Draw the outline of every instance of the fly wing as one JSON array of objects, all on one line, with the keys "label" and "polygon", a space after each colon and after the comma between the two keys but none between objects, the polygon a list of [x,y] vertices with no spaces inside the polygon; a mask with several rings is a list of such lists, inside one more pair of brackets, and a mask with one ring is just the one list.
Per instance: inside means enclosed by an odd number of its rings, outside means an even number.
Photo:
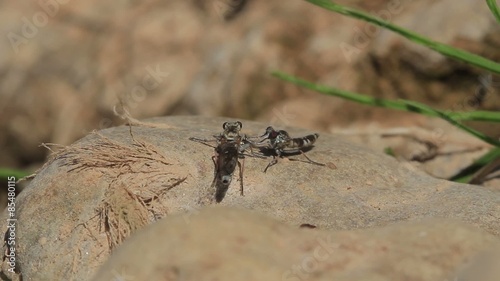
[{"label": "fly wing", "polygon": [[215,195],[216,202],[220,202],[224,197],[227,191],[232,180],[232,176],[234,172],[238,162],[238,157],[239,153],[238,148],[238,144],[234,142],[226,142],[220,144],[216,149],[217,156],[216,161],[216,173],[213,184],[211,185],[215,185],[216,194]]},{"label": "fly wing", "polygon": [[231,175],[233,174],[237,164],[238,158],[239,153],[237,144],[233,142],[228,142],[221,145],[219,150],[218,165],[218,170],[221,175]]}]

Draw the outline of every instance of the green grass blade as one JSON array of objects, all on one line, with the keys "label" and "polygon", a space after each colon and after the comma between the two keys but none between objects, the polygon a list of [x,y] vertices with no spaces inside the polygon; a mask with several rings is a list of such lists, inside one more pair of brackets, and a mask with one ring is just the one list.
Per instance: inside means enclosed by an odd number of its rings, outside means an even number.
[{"label": "green grass blade", "polygon": [[500,147],[500,142],[481,133],[467,126],[466,126],[455,120],[443,112],[432,108],[424,104],[419,103],[412,101],[401,100],[406,104],[407,104],[410,111],[421,113],[430,113],[434,114],[453,125],[486,142],[495,146]]},{"label": "green grass blade", "polygon": [[500,122],[500,112],[490,111],[473,111],[461,112],[445,111],[448,116],[457,121],[477,121],[496,122]]},{"label": "green grass blade", "polygon": [[394,152],[392,148],[391,147],[387,147],[385,148],[384,149],[384,153],[390,156],[395,157],[396,157]]},{"label": "green grass blade", "polygon": [[27,176],[31,174],[24,171],[6,168],[0,168],[0,178],[5,179],[9,178],[7,177],[12,177],[12,176],[16,178],[15,181],[19,180],[19,179]]},{"label": "green grass blade", "polygon": [[[371,97],[352,92],[342,90],[315,84],[290,75],[279,72],[274,72],[273,75],[279,78],[318,92],[343,98],[349,100],[364,104],[381,107],[412,112],[434,117],[439,117],[447,121],[453,125],[467,132],[488,143],[496,146],[500,146],[500,142],[468,127],[455,120],[452,115],[447,114],[446,112],[434,109],[424,104],[405,100],[396,100],[398,101]],[[463,119],[466,114],[465,113],[459,116]]]},{"label": "green grass blade", "polygon": [[358,103],[381,107],[392,109],[401,110],[405,110],[406,108],[405,104],[397,101],[378,98],[368,96],[348,91],[317,84],[313,83],[291,75],[281,72],[273,72],[272,75],[278,78],[315,91],[328,95],[340,97],[344,99],[353,101]]},{"label": "green grass blade", "polygon": [[332,11],[355,18],[360,19],[385,28],[399,34],[416,43],[430,48],[444,55],[495,73],[500,74],[500,64],[482,57],[432,40],[416,33],[393,24],[389,22],[360,11],[337,4],[334,3],[329,0],[306,0],[306,1],[323,8]]},{"label": "green grass blade", "polygon": [[[312,90],[317,91],[323,94],[335,96],[356,102],[369,105],[387,108],[415,112],[428,116],[439,117],[445,120],[463,130],[497,147],[486,154],[472,164],[450,179],[459,182],[467,182],[471,179],[472,175],[484,166],[494,160],[500,157],[500,141],[495,140],[460,123],[459,120],[472,120],[471,115],[474,115],[474,112],[453,112],[451,113],[434,109],[424,104],[411,101],[401,100],[396,101],[370,97],[356,93],[315,84],[299,78],[280,72],[273,72],[273,76],[277,77],[281,79]],[[493,119],[498,119],[500,113],[492,112],[477,111],[478,114],[487,115],[491,115]]]},{"label": "green grass blade", "polygon": [[[326,86],[320,85],[304,80],[282,72],[273,72],[272,75],[278,78],[315,91],[328,95],[336,96],[348,100],[363,104],[381,107],[398,110],[409,111],[414,111],[414,108],[409,108],[409,104],[405,101],[399,100],[390,100],[372,97],[352,92]],[[429,107],[430,110],[419,112],[422,114],[433,117],[440,117],[440,114],[444,114],[449,118],[455,121],[477,121],[500,122],[500,112],[481,111],[459,112],[437,111]]]},{"label": "green grass blade", "polygon": [[498,147],[491,150],[473,163],[461,171],[457,174],[451,177],[449,180],[464,183],[469,182],[473,175],[475,173],[481,169],[483,167],[489,163],[496,160],[498,158],[500,158],[500,147]]},{"label": "green grass blade", "polygon": [[498,22],[500,23],[500,10],[497,5],[496,2],[496,0],[486,0],[488,6]]}]

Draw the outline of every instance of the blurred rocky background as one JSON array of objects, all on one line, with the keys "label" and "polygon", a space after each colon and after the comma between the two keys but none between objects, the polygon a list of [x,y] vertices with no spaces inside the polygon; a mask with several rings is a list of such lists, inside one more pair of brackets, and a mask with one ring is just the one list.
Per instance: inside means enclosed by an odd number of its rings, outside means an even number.
[{"label": "blurred rocky background", "polygon": [[[488,75],[480,70],[451,60],[382,29],[319,8],[304,1],[158,0],[134,1],[120,0],[107,2],[89,1],[47,0],[43,1],[1,1],[0,18],[0,130],[0,166],[34,170],[45,160],[48,151],[38,145],[45,143],[69,144],[95,129],[101,129],[123,123],[114,112],[120,99],[135,118],[169,115],[184,115],[225,116],[257,120],[279,125],[298,126],[321,132],[347,133],[354,140],[382,150],[386,145],[386,128],[404,128],[403,132],[395,132],[401,140],[392,146],[406,159],[412,159],[420,148],[407,147],[417,128],[439,145],[467,142],[459,149],[475,151],[488,148],[473,139],[469,142],[445,123],[416,115],[373,108],[318,94],[273,78],[269,73],[279,70],[316,82],[378,97],[411,99],[449,110],[466,111],[475,109],[500,110],[500,78]],[[500,62],[500,26],[495,21],[485,3],[474,0],[445,0],[395,1],[379,0],[375,1],[336,1],[364,10],[441,42],[460,48]],[[488,124],[475,127],[498,138],[500,130]],[[450,171],[441,172],[430,169],[437,176],[449,176]],[[470,159],[457,161],[463,166],[470,163]],[[422,145],[426,141],[418,140],[415,145]]]}]

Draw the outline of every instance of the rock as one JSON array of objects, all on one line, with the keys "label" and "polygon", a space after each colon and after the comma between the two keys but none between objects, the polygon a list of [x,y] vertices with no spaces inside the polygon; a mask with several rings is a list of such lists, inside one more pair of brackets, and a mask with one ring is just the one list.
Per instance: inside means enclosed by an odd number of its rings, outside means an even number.
[{"label": "rock", "polygon": [[[17,199],[17,217],[18,261],[25,280],[86,280],[107,258],[110,252],[137,230],[162,218],[173,214],[194,212],[201,207],[213,178],[213,148],[188,140],[189,137],[209,138],[222,131],[221,124],[229,119],[179,116],[152,119],[130,127],[124,126],[112,128],[91,135],[56,153]],[[308,223],[324,230],[350,230],[388,225],[398,222],[437,218],[459,220],[476,226],[493,235],[500,236],[500,193],[478,186],[466,185],[437,180],[417,171],[410,170],[390,157],[350,143],[336,135],[322,134],[312,150],[306,153],[310,158],[327,166],[320,166],[282,159],[266,173],[262,172],[270,160],[246,156],[243,175],[245,196],[240,196],[236,171],[231,185],[220,205],[235,206],[261,213],[294,227]],[[261,135],[268,124],[244,121],[242,133],[249,135]],[[313,132],[286,127],[292,136],[302,136]],[[291,158],[303,159],[300,155]],[[2,216],[5,225],[6,214]]]},{"label": "rock", "polygon": [[[487,5],[479,5],[473,0],[461,0],[459,5],[454,0],[443,0],[439,1],[421,1],[410,3],[402,3],[393,9],[392,15],[387,8],[384,14],[390,14],[390,19],[394,23],[431,39],[476,53],[494,60],[498,59],[499,54],[491,49],[500,41],[490,41],[487,37],[492,34],[500,34],[500,29]],[[410,41],[388,30],[381,30],[379,35],[374,40],[373,53],[377,56],[384,58],[394,55],[393,50],[397,48],[405,50],[398,59],[403,63],[408,61],[421,72],[430,75],[442,76],[456,70],[456,65],[448,63],[446,57],[432,50]],[[425,16],[426,21],[415,20]],[[465,16],[468,20],[464,21]]]},{"label": "rock", "polygon": [[329,231],[320,229],[308,230],[290,226],[247,210],[220,207],[204,209],[186,219],[186,215],[177,215],[162,220],[136,233],[112,254],[110,258],[99,270],[93,281],[124,280],[280,280],[411,280],[417,281],[452,280],[496,280],[500,271],[500,240],[490,234],[462,223],[438,220],[426,220],[422,222],[400,223],[385,227],[353,231]]},{"label": "rock", "polygon": [[[500,99],[498,99],[498,75],[488,78],[488,73],[482,70],[448,58],[443,55],[387,30],[379,29],[372,37],[365,24],[360,34],[369,37],[369,43],[364,47],[369,58],[357,56],[359,67],[364,72],[360,76],[371,81],[360,86],[359,91],[375,96],[401,98],[419,101],[451,111],[469,111],[483,109],[497,111],[500,107]],[[500,38],[500,28],[486,4],[482,5],[473,0],[441,0],[439,1],[388,1],[399,4],[391,14],[388,3],[386,8],[377,10],[385,18],[389,18],[392,23],[422,35],[435,41],[485,57],[493,61],[500,61],[500,40],[491,38]],[[481,130],[494,137],[500,137],[498,127],[490,128],[481,127]],[[474,103],[479,91],[486,84],[486,97],[480,103]],[[489,79],[489,83],[482,82]]]},{"label": "rock", "polygon": [[[446,179],[450,178],[471,164],[492,149],[493,147],[450,124],[443,120],[421,116],[406,121],[410,122],[418,122],[415,127],[404,123],[400,126],[394,127],[387,123],[387,128],[376,122],[362,123],[356,123],[347,128],[340,128],[332,126],[331,131],[341,135],[346,139],[377,151],[381,152],[388,148],[392,150],[393,155],[400,161],[408,164],[437,178]],[[491,180],[486,180],[486,184],[490,184]],[[402,122],[394,119],[395,122]]]}]

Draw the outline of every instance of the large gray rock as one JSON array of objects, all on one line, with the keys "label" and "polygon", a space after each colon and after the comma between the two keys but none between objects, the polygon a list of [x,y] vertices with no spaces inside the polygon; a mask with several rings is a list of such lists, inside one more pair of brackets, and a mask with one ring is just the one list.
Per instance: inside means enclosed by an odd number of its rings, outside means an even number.
[{"label": "large gray rock", "polygon": [[184,215],[170,217],[140,231],[117,250],[98,272],[93,281],[124,280],[238,280],[286,280],[290,281],[307,280],[315,281],[338,280],[401,280],[424,281],[447,280],[497,280],[500,273],[500,239],[485,232],[460,223],[438,220],[410,223],[399,223],[388,227],[353,231],[334,231],[299,229],[251,212],[230,208],[209,208],[194,216],[187,222]]},{"label": "large gray rock", "polygon": [[[182,117],[159,118],[131,127],[132,136],[127,126],[111,128],[89,136],[55,154],[17,200],[17,217],[18,260],[25,280],[83,280],[105,261],[110,252],[138,229],[163,217],[176,213],[184,213],[187,221],[198,211],[208,195],[207,190],[213,179],[212,148],[188,140],[189,137],[209,138],[222,130],[222,124],[227,118]],[[347,142],[336,135],[321,135],[315,147],[306,154],[312,159],[327,164],[322,166],[282,159],[266,173],[262,172],[270,159],[246,157],[243,177],[245,196],[240,196],[236,172],[229,190],[220,204],[253,210],[295,227],[305,223],[327,230],[348,230],[389,225],[396,222],[436,218],[459,220],[476,226],[493,235],[500,236],[500,193],[480,187],[441,181],[408,169],[390,157]],[[243,121],[243,133],[250,135],[262,134],[268,124]],[[300,136],[313,132],[290,128],[291,136]]]}]

